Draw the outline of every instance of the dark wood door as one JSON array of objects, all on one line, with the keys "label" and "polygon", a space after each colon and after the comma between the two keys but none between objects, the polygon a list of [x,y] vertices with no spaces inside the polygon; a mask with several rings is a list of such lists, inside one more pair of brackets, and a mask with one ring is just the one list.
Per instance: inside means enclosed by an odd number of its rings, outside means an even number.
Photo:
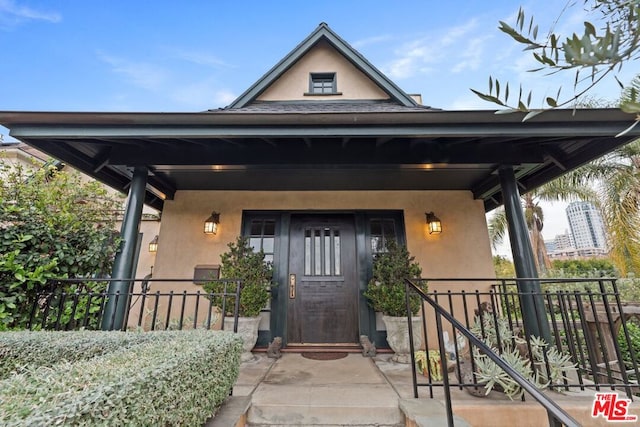
[{"label": "dark wood door", "polygon": [[289,265],[289,293],[287,319],[287,337],[290,344],[356,343],[358,339],[358,297],[355,233],[353,216],[345,215],[295,215],[291,217]]}]

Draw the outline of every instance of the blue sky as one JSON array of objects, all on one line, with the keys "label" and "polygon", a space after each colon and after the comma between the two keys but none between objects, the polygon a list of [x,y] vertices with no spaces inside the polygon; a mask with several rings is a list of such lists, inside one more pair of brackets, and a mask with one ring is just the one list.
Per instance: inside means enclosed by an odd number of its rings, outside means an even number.
[{"label": "blue sky", "polygon": [[[568,0],[530,0],[521,2],[509,0],[426,1],[328,0],[321,2],[295,1],[164,1],[97,0],[91,1],[53,0],[0,0],[0,49],[2,56],[0,79],[0,110],[107,111],[198,111],[225,106],[258,79],[323,21],[407,92],[423,94],[424,104],[447,109],[493,109],[493,105],[480,100],[468,88],[487,90],[489,75],[535,91],[537,99],[554,94],[561,82],[567,94],[571,91],[572,75],[564,81],[527,73],[535,65],[529,55],[497,29],[499,19],[514,24],[519,5],[540,22],[541,32],[546,31]],[[580,29],[586,14],[578,7],[570,10],[559,22],[557,29],[565,33]],[[599,97],[616,100],[620,93],[612,79],[593,94]],[[633,67],[627,67],[620,76],[624,83],[633,77]],[[7,141],[6,129],[0,128]]]}]

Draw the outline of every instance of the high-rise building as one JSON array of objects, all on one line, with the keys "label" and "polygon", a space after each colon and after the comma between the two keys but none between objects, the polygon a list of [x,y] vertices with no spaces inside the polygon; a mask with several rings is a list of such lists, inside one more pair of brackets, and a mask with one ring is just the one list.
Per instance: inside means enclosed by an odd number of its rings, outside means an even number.
[{"label": "high-rise building", "polygon": [[595,248],[606,250],[607,246],[605,229],[601,214],[592,203],[581,201],[570,203],[566,210],[568,221],[576,250]]}]

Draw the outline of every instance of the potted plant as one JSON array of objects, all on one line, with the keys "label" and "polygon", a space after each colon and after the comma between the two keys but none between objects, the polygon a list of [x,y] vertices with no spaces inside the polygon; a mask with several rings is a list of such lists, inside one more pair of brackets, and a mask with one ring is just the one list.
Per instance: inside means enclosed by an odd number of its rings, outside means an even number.
[{"label": "potted plant", "polygon": [[[228,251],[221,255],[221,277],[225,279],[237,279],[241,284],[239,307],[238,332],[242,337],[244,342],[242,360],[252,360],[251,351],[257,341],[261,310],[265,307],[270,297],[270,289],[272,285],[272,264],[265,261],[264,251],[255,252],[249,245],[247,238],[239,236],[236,241],[228,244]],[[225,287],[228,295],[236,292],[237,282],[211,281],[203,285],[204,290],[208,293],[214,304],[222,310]],[[234,322],[233,312],[235,307],[235,296],[228,296],[224,304],[225,309],[224,330],[233,330]]]},{"label": "potted plant", "polygon": [[[387,241],[386,250],[376,255],[373,261],[373,276],[369,282],[365,294],[374,310],[383,313],[382,317],[387,329],[387,341],[395,354],[391,360],[401,363],[411,363],[406,306],[405,279],[419,279],[422,272],[420,267],[409,253],[406,247],[398,244],[394,241]],[[410,309],[414,316],[412,320],[415,347],[419,348],[422,343],[422,334],[421,319],[417,315],[421,307],[421,298],[417,295],[410,295]],[[427,291],[426,282],[418,282],[422,290]]]}]

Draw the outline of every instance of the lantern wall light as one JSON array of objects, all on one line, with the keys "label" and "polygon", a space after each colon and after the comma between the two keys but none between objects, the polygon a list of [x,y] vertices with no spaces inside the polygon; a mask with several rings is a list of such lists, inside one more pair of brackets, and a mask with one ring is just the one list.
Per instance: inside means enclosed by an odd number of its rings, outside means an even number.
[{"label": "lantern wall light", "polygon": [[157,235],[150,241],[149,246],[149,252],[153,253],[157,252],[158,246],[158,235]]},{"label": "lantern wall light", "polygon": [[429,235],[430,234],[438,234],[442,232],[442,225],[440,219],[432,212],[429,212],[425,213],[426,217],[426,221],[428,228]]},{"label": "lantern wall light", "polygon": [[220,222],[220,214],[214,211],[209,218],[205,221],[204,226],[204,233],[206,234],[210,234],[214,235],[217,233],[219,224]]}]

